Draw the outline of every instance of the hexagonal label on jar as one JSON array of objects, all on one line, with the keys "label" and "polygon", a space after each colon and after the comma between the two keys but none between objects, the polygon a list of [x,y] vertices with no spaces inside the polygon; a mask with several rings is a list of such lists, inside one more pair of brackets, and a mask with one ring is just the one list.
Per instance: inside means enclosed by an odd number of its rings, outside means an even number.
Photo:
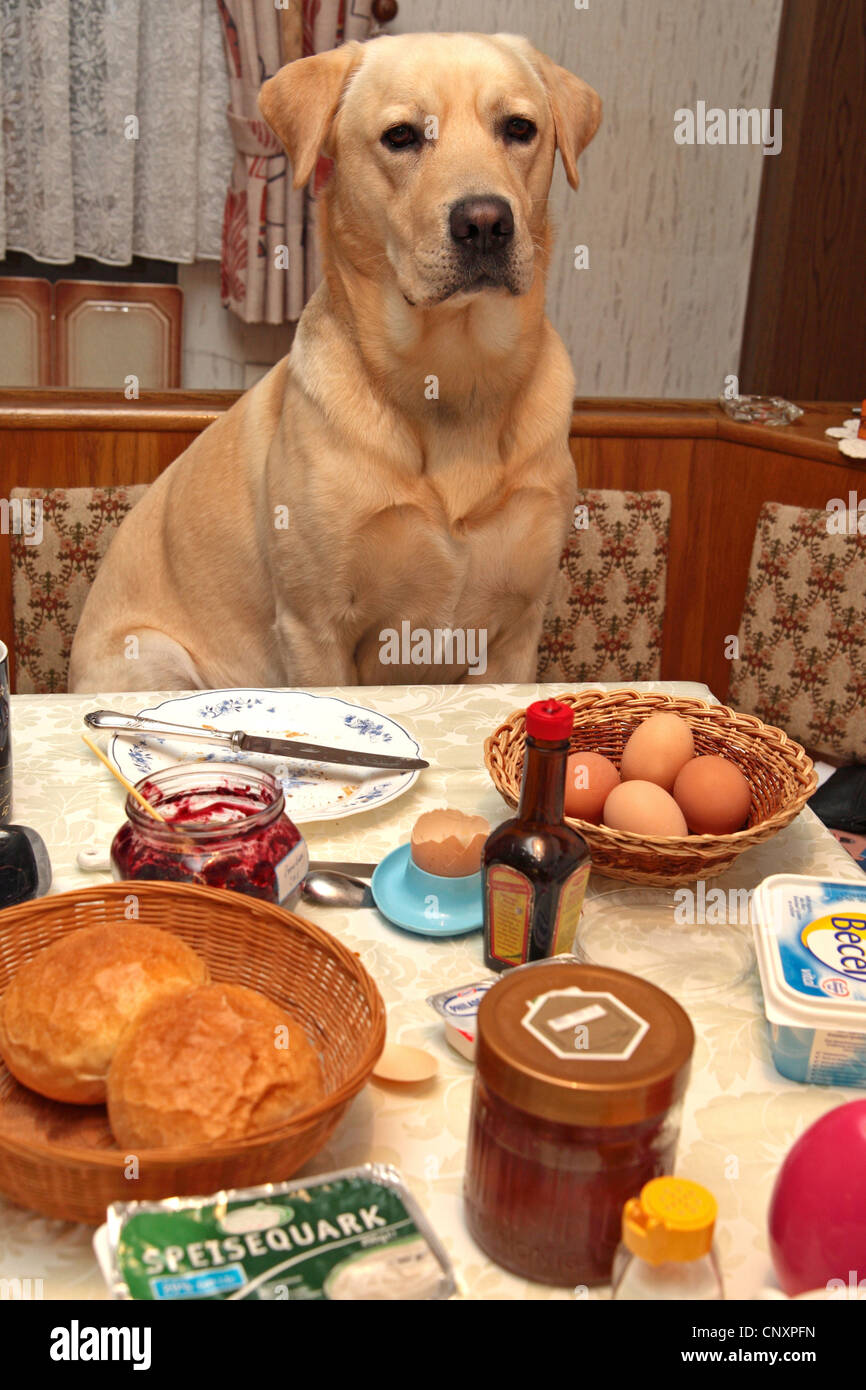
[{"label": "hexagonal label on jar", "polygon": [[576,987],[546,992],[528,1003],[526,1014],[522,1021],[523,1026],[554,1055],[567,1060],[625,1060],[632,1055],[648,1031],[650,1024],[610,992],[584,991]]}]

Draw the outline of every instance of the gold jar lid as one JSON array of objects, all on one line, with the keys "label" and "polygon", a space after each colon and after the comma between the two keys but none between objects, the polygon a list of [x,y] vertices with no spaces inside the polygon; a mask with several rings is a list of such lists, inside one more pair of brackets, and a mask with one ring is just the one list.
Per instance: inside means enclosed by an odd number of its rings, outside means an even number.
[{"label": "gold jar lid", "polygon": [[478,1012],[476,1056],[477,1075],[489,1088],[518,1109],[554,1122],[579,1126],[613,1126],[633,1124],[665,1113],[686,1091],[695,1035],[689,1016],[673,998],[659,988],[623,971],[557,958],[509,970],[484,996]]}]

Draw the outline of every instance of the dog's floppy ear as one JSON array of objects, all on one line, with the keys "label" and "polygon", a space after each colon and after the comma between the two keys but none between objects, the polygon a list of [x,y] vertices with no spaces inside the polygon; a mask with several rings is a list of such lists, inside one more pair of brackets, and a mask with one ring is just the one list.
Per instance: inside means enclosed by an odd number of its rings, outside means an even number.
[{"label": "dog's floppy ear", "polygon": [[553,114],[557,144],[569,183],[574,190],[578,187],[579,179],[577,164],[578,157],[593,138],[601,122],[602,104],[599,95],[585,82],[540,53],[536,53],[534,60],[538,71],[547,88]]},{"label": "dog's floppy ear", "polygon": [[525,37],[507,34],[499,34],[492,37],[499,43],[518,53],[529,63],[546,87],[553,114],[557,146],[560,152],[568,180],[572,188],[577,188],[579,181],[576,161],[595,134],[601,121],[602,105],[600,97],[588,84],[554,62],[538,50]]},{"label": "dog's floppy ear", "polygon": [[294,188],[299,188],[306,184],[314,168],[336,113],[346,81],[351,71],[362,61],[363,45],[352,40],[332,50],[288,63],[260,87],[258,106],[268,124],[284,145],[292,163]]}]

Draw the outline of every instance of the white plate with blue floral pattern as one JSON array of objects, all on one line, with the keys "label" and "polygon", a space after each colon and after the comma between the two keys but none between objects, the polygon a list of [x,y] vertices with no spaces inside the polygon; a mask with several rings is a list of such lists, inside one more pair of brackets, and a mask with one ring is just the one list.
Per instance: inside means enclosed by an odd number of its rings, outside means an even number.
[{"label": "white plate with blue floral pattern", "polygon": [[[171,699],[137,713],[169,722],[203,725],[289,739],[293,738],[330,746],[415,758],[422,756],[417,741],[397,722],[370,709],[333,697],[303,692],[248,688],[205,691]],[[395,772],[281,758],[261,754],[230,753],[222,746],[149,735],[114,735],[109,750],[116,767],[134,784],[148,775],[181,761],[237,761],[263,768],[278,777],[284,788],[287,814],[298,824],[341,818],[384,805],[407,791],[419,777],[419,771]]]}]

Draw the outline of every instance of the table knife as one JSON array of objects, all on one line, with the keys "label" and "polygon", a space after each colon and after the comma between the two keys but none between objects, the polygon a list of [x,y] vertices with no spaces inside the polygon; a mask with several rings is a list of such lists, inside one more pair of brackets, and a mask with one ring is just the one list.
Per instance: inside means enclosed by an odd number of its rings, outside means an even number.
[{"label": "table knife", "polygon": [[311,871],[334,872],[356,877],[370,878],[377,867],[377,863],[369,863],[334,861],[320,861],[310,860],[309,867]]},{"label": "table knife", "polygon": [[[359,878],[369,879],[377,867],[377,863],[369,863],[334,861],[319,861],[311,860],[308,867],[310,871],[341,874]],[[78,852],[77,861],[78,867],[86,872],[107,871],[111,869],[109,852],[90,848]]]},{"label": "table knife", "polygon": [[84,722],[92,729],[131,734],[153,734],[166,737],[196,739],[225,745],[233,752],[244,752],[392,771],[410,771],[428,768],[429,762],[419,759],[324,746],[311,743],[248,734],[241,730],[229,731],[182,725],[105,710],[98,710],[84,715]]}]

